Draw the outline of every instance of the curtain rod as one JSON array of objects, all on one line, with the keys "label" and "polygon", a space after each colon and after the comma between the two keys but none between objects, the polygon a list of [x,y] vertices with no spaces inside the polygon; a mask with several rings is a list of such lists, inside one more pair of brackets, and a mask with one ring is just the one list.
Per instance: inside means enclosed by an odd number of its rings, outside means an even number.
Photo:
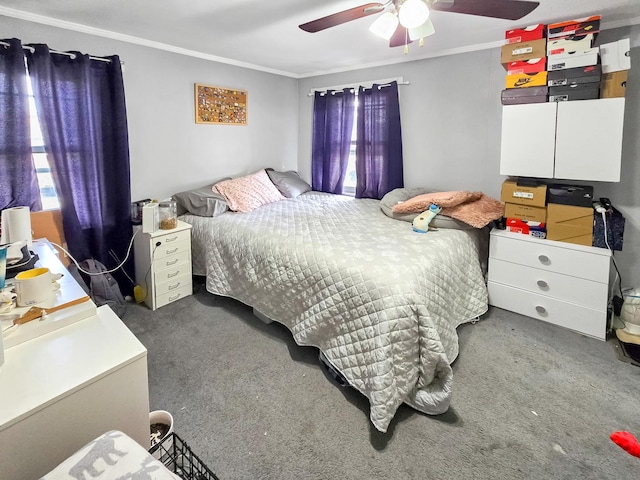
[{"label": "curtain rod", "polygon": [[[71,57],[72,59],[76,59],[76,54],[68,52],[64,52],[50,49],[49,52],[51,53],[63,55]],[[111,61],[110,59],[101,57],[89,56],[90,59],[110,63]],[[36,50],[32,47],[27,45],[22,46],[23,50],[28,50],[32,53]],[[11,45],[8,43],[0,40],[0,45],[5,45],[3,46],[8,47]],[[121,65],[124,64],[121,60]]]},{"label": "curtain rod", "polygon": [[326,92],[330,90],[341,90],[347,88],[355,89],[359,86],[363,86],[366,88],[370,88],[373,84],[386,85],[390,84],[391,82],[396,81],[400,85],[408,85],[411,83],[408,81],[404,81],[403,77],[397,77],[393,78],[390,78],[378,80],[358,82],[348,84],[338,85],[326,87],[319,87],[311,88],[307,96],[314,96],[315,92]]}]

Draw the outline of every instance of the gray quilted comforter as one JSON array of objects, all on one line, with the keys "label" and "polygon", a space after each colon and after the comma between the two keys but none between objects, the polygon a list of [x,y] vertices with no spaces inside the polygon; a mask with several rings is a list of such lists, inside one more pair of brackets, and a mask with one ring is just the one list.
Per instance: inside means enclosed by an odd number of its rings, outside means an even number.
[{"label": "gray quilted comforter", "polygon": [[379,201],[310,192],[293,199],[287,199],[261,207],[249,213],[226,213],[212,219],[187,215],[180,218],[192,224],[194,273],[206,275],[206,288],[211,293],[235,298],[288,327],[298,345],[318,346],[337,370],[370,401],[370,420],[378,430],[385,432],[397,409],[403,402],[426,414],[440,414],[448,409],[451,396],[452,374],[450,364],[458,355],[457,326],[477,317],[487,311],[487,293],[479,258],[479,230],[438,229],[422,234],[413,232],[410,223],[392,219],[381,213]]}]

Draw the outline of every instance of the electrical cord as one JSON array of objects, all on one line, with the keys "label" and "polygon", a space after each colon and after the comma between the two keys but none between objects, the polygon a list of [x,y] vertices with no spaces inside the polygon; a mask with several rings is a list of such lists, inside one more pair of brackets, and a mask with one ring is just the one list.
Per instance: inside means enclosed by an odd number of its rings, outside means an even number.
[{"label": "electrical cord", "polygon": [[127,250],[126,256],[122,262],[112,269],[101,272],[89,272],[81,268],[78,262],[65,248],[58,244],[54,242],[48,242],[50,243],[64,252],[74,263],[78,269],[80,271],[90,276],[102,275],[115,272],[119,269],[126,263],[129,258],[135,237],[139,231],[136,229],[129,243]]}]

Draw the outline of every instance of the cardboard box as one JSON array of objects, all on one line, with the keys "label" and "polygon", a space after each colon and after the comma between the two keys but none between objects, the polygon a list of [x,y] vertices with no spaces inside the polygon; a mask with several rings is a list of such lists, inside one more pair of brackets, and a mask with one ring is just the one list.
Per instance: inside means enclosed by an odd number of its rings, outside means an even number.
[{"label": "cardboard box", "polygon": [[545,223],[546,221],[546,207],[538,207],[509,203],[505,203],[505,217],[510,218],[534,222]]},{"label": "cardboard box", "polygon": [[506,44],[520,43],[540,39],[545,38],[546,34],[546,28],[544,24],[535,24],[523,28],[519,28],[508,30],[505,33]]},{"label": "cardboard box", "polygon": [[612,98],[625,97],[627,80],[628,76],[628,71],[625,70],[603,74],[600,86],[600,98]]},{"label": "cardboard box", "polygon": [[553,87],[549,87],[549,102],[551,102],[597,99],[600,98],[600,83],[590,83],[586,84],[581,84],[561,86]]},{"label": "cardboard box", "polygon": [[594,199],[592,186],[584,185],[552,184],[548,184],[547,189],[547,201],[548,203],[578,206],[592,208]]},{"label": "cardboard box", "polygon": [[601,81],[602,74],[600,65],[590,65],[590,66],[557,70],[548,72],[547,79],[548,86],[555,86],[574,85],[588,83],[597,83]]},{"label": "cardboard box", "polygon": [[618,41],[601,45],[600,50],[602,69],[603,73],[608,73],[630,69],[630,40],[627,38]]},{"label": "cardboard box", "polygon": [[547,62],[549,71],[572,68],[583,67],[593,65],[597,65],[599,62],[599,47],[594,47],[590,49],[582,51],[568,52],[561,54],[548,57]]},{"label": "cardboard box", "polygon": [[592,16],[550,24],[547,27],[547,39],[554,39],[565,38],[574,35],[581,35],[600,32],[601,15]]},{"label": "cardboard box", "polygon": [[535,86],[537,87],[507,89],[502,91],[501,96],[501,103],[504,105],[523,104],[530,103],[544,103],[548,101],[548,87],[544,86]]},{"label": "cardboard box", "polygon": [[508,179],[503,182],[501,192],[501,202],[533,206],[540,207],[544,207],[546,203],[547,185],[543,184],[535,186],[518,185],[516,181]]},{"label": "cardboard box", "polygon": [[581,51],[591,49],[597,34],[590,33],[592,34],[580,35],[574,35],[564,38],[547,41],[547,56],[561,54],[573,51]]},{"label": "cardboard box", "polygon": [[526,42],[504,45],[501,52],[501,63],[505,66],[512,62],[516,61],[534,59],[544,57],[546,56],[546,39],[542,38],[543,39],[534,40]]},{"label": "cardboard box", "polygon": [[507,75],[524,74],[536,73],[539,72],[546,71],[547,60],[546,57],[541,57],[527,60],[515,61],[504,66],[507,70]]},{"label": "cardboard box", "polygon": [[593,209],[589,207],[584,207],[555,204],[547,204],[547,239],[554,240],[583,245],[592,246],[593,240],[593,228],[594,220]]},{"label": "cardboard box", "polygon": [[544,223],[527,221],[519,219],[511,218],[506,218],[505,226],[505,230],[509,231],[513,233],[519,233],[528,235],[540,238],[546,238],[546,229]]},{"label": "cardboard box", "polygon": [[505,82],[505,88],[510,89],[530,87],[539,86],[547,86],[547,74],[546,70],[541,72],[527,74],[507,75]]}]

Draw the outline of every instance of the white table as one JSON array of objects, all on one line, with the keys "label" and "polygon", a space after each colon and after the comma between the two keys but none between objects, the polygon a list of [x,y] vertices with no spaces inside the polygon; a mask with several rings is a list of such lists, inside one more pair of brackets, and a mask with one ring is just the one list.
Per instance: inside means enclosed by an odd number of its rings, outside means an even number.
[{"label": "white table", "polygon": [[5,349],[5,363],[0,369],[0,479],[5,480],[38,479],[87,443],[109,430],[116,429],[126,433],[145,448],[149,449],[149,399],[146,349],[108,306],[101,306],[88,315]]}]

